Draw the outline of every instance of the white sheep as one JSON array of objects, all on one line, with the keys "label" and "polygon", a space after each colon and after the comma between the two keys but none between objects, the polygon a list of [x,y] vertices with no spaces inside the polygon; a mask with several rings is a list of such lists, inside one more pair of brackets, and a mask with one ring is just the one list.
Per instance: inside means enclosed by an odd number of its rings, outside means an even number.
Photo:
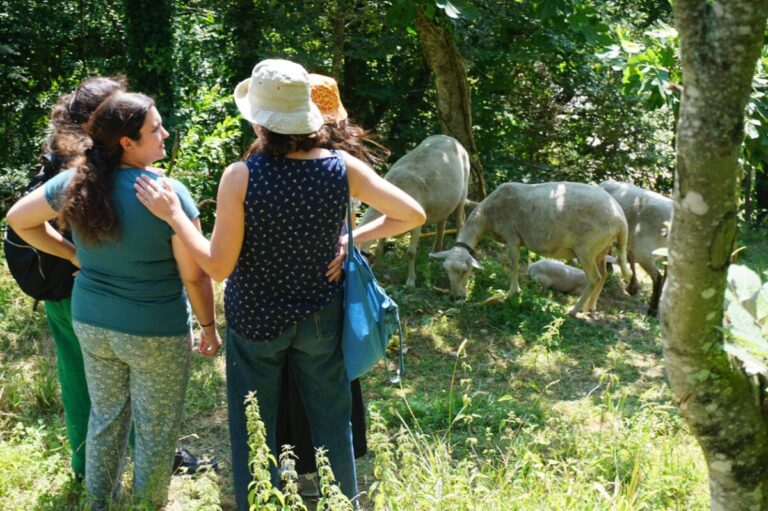
[{"label": "white sheep", "polygon": [[[409,194],[424,208],[427,218],[425,225],[436,224],[437,228],[434,250],[441,251],[446,221],[450,214],[455,213],[456,226],[460,229],[464,221],[464,205],[468,190],[470,166],[468,154],[461,144],[450,136],[436,135],[425,139],[415,148],[397,161],[386,175],[385,179]],[[415,259],[421,231],[420,226],[412,230],[408,253],[410,261],[406,285],[414,287],[416,278],[415,267]],[[364,225],[381,215],[370,207],[361,220],[360,225]],[[377,258],[383,253],[384,240],[379,240],[377,248]],[[370,242],[362,245],[363,250],[370,248]]]},{"label": "white sheep", "polygon": [[588,281],[586,274],[583,270],[570,266],[560,261],[549,259],[541,259],[529,265],[528,270],[528,275],[544,286],[559,292],[577,295],[583,294]]},{"label": "white sheep", "polygon": [[629,183],[607,180],[599,185],[618,202],[625,214],[628,226],[628,240],[627,251],[632,275],[630,283],[627,289],[630,294],[636,294],[639,289],[635,268],[636,261],[652,279],[653,284],[648,313],[656,316],[663,282],[663,274],[657,265],[657,256],[653,255],[654,250],[667,246],[667,223],[672,221],[673,204],[672,200],[657,193],[643,189]]},{"label": "white sheep", "polygon": [[[542,259],[533,263],[528,266],[528,275],[545,287],[548,287],[556,291],[576,295],[581,295],[584,291],[588,282],[586,273],[582,270],[566,264],[560,261],[549,259]],[[617,259],[609,255],[605,259],[608,264],[616,263]]]},{"label": "white sheep", "polygon": [[511,278],[509,294],[518,293],[519,249],[524,246],[543,256],[559,259],[577,258],[587,276],[587,284],[579,299],[569,313],[573,315],[581,311],[591,312],[595,310],[597,299],[607,278],[606,257],[614,241],[618,244],[619,261],[625,278],[630,278],[626,262],[627,224],[620,206],[607,192],[595,186],[565,181],[531,185],[518,183],[507,183],[500,186],[485,199],[471,214],[457,237],[457,243],[452,249],[431,254],[433,258],[444,259],[443,265],[449,276],[452,294],[457,298],[465,299],[467,282],[472,269],[481,267],[473,255],[473,249],[487,232],[499,237],[507,244],[510,260]]}]

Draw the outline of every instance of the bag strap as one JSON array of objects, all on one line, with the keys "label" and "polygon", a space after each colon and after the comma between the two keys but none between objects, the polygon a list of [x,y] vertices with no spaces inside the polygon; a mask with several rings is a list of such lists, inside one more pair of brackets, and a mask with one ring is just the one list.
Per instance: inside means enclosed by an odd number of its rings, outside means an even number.
[{"label": "bag strap", "polygon": [[352,215],[351,211],[352,211],[351,197],[352,196],[348,197],[347,212],[347,222],[348,244],[346,258],[348,260],[351,258],[352,250],[354,247],[353,232],[352,234],[353,228]]},{"label": "bag strap", "polygon": [[[404,330],[398,314],[399,339],[398,348],[398,367],[393,376],[388,368],[388,378],[391,384],[401,383],[404,372],[404,356],[403,352],[404,334]],[[347,212],[347,222],[348,244],[346,258],[348,262],[351,259],[353,250],[356,250],[353,237],[352,206],[351,195],[348,195]],[[385,362],[389,361],[387,354],[387,350],[385,350]],[[347,173],[348,189],[349,187],[349,179]],[[390,366],[387,363],[387,368]]]}]

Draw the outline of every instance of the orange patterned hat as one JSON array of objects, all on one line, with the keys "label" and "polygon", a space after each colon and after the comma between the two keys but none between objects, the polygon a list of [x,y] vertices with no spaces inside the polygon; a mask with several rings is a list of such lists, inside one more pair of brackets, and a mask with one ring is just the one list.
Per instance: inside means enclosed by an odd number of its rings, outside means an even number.
[{"label": "orange patterned hat", "polygon": [[348,118],[348,114],[341,101],[338,86],[336,80],[331,77],[318,74],[309,74],[312,101],[316,104],[327,123],[343,121]]}]

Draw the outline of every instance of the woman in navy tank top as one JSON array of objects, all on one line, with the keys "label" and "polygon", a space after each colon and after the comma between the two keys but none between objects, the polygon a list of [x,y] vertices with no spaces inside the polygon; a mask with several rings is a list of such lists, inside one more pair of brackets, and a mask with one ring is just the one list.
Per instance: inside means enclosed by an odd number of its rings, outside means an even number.
[{"label": "woman in navy tank top", "polygon": [[[389,151],[377,141],[376,137],[350,120],[347,112],[342,103],[337,83],[332,77],[316,74],[310,74],[311,96],[324,118],[324,135],[327,135],[326,148],[344,150],[369,165],[384,163],[389,155]],[[286,364],[284,368],[276,431],[276,446],[291,445],[295,459],[295,468],[298,475],[299,492],[302,496],[315,497],[319,495],[319,488],[315,458],[315,449],[303,400],[290,364]],[[360,378],[351,381],[352,409],[351,421],[354,458],[358,459],[367,453],[366,417]],[[356,201],[353,197],[353,208]]]},{"label": "woman in navy tank top", "polygon": [[[240,83],[235,90],[235,100],[243,117],[251,123],[258,137],[244,158],[225,169],[218,189],[216,221],[210,241],[193,228],[183,213],[173,191],[141,178],[136,183],[137,197],[156,215],[170,224],[198,263],[216,280],[228,278],[225,294],[225,311],[228,323],[226,352],[228,408],[235,493],[238,510],[248,510],[249,456],[243,398],[255,389],[267,435],[267,442],[276,458],[279,453],[275,433],[283,366],[290,364],[305,404],[314,446],[327,448],[331,466],[344,494],[353,499],[358,494],[350,428],[351,397],[340,348],[342,318],[341,267],[347,246],[341,231],[350,194],[383,213],[380,218],[353,231],[357,243],[407,232],[425,221],[424,211],[414,199],[376,174],[367,164],[343,151],[328,151],[320,112],[310,98],[309,76],[302,66],[286,60],[265,60],[256,65],[250,78]],[[277,467],[271,466],[273,485],[279,484]]]}]

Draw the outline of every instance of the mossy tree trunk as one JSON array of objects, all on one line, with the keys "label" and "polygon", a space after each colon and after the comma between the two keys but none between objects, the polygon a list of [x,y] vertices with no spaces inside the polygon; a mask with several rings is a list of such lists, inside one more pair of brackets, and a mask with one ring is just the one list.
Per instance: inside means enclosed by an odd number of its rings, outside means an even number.
[{"label": "mossy tree trunk", "polygon": [[124,0],[126,51],[128,59],[127,75],[131,89],[145,93],[153,97],[161,114],[165,120],[166,124],[170,124],[170,117],[173,111],[174,100],[173,75],[173,50],[174,46],[173,31],[173,2],[169,0]]},{"label": "mossy tree trunk", "polygon": [[337,0],[335,6],[335,12],[331,20],[333,31],[332,39],[333,43],[333,57],[331,75],[337,82],[341,82],[341,74],[344,67],[344,57],[347,35],[347,26],[348,20],[354,7],[353,3],[347,0]]},{"label": "mossy tree trunk", "polygon": [[[227,66],[232,73],[233,78],[230,84],[232,88],[240,81],[250,77],[254,66],[265,57],[258,52],[259,45],[264,35],[264,20],[268,6],[257,5],[253,0],[223,0],[216,3],[217,15],[221,16],[224,25],[230,28],[231,32],[229,43],[229,55]],[[252,138],[252,133],[248,136]]]},{"label": "mossy tree trunk", "polygon": [[465,148],[469,155],[474,184],[470,194],[477,199],[485,198],[486,193],[483,170],[478,150],[472,134],[472,117],[470,93],[466,69],[450,28],[428,17],[423,8],[419,7],[414,23],[419,36],[427,63],[435,78],[438,102],[438,111],[443,133],[457,139]]},{"label": "mossy tree trunk", "polygon": [[757,59],[763,42],[768,4],[766,0],[677,0],[672,4],[680,37],[683,87],[677,136],[677,163],[674,198],[674,218],[669,241],[669,274],[662,300],[662,323],[665,361],[670,384],[682,411],[702,447],[709,469],[712,510],[768,510],[768,416],[766,412],[764,389],[729,360],[723,349],[722,320],[726,274],[737,228],[738,197],[742,170],[736,161],[742,140],[744,112]]}]

